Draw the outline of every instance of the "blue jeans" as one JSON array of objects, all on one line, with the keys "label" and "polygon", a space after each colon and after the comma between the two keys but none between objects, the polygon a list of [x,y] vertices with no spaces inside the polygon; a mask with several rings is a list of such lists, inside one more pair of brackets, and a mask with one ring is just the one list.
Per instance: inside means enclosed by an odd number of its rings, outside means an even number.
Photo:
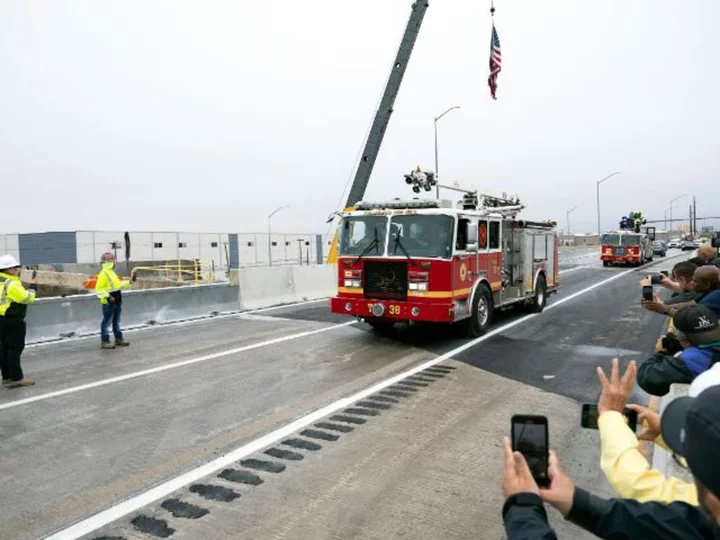
[{"label": "blue jeans", "polygon": [[108,327],[112,321],[112,328],[114,336],[116,340],[122,340],[123,336],[120,325],[122,306],[121,304],[102,304],[102,311],[103,317],[101,325],[101,338],[104,343],[110,340]]}]

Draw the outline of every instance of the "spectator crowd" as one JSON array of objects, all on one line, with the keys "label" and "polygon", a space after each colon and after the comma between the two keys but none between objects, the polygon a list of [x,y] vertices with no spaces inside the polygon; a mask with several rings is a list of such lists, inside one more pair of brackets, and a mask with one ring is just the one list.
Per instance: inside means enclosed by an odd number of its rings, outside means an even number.
[{"label": "spectator crowd", "polygon": [[[693,259],[675,265],[670,275],[661,274],[641,281],[643,287],[657,285],[667,291],[665,299],[657,294],[640,302],[643,308],[668,319],[668,331],[658,340],[651,355],[638,365],[633,360],[622,370],[618,359],[612,359],[609,376],[601,367],[597,368],[601,391],[597,406],[601,456],[600,467],[618,497],[609,499],[600,498],[577,486],[564,471],[557,455],[551,451],[548,460],[549,487],[539,488],[523,455],[513,450],[509,439],[505,439],[505,458],[502,484],[505,501],[502,512],[508,540],[549,540],[558,538],[548,523],[544,502],[553,507],[567,520],[600,538],[638,540],[676,539],[681,540],[708,539],[720,540],[720,262],[716,248],[704,244]],[[679,466],[685,469],[692,481],[666,476],[651,466],[641,449],[641,440],[670,452]],[[672,384],[690,384],[688,395],[672,399],[661,413],[649,407],[628,403],[636,384],[651,396],[666,396]],[[639,432],[632,430],[625,416],[629,408],[637,414]]]}]

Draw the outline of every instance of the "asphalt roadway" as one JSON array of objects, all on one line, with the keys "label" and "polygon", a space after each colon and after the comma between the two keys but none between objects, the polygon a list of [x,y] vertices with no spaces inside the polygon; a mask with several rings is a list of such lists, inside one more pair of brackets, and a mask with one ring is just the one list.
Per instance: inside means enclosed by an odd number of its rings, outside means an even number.
[{"label": "asphalt roadway", "polygon": [[[552,296],[544,313],[530,316],[514,310],[498,314],[490,334],[471,342],[444,328],[406,327],[387,337],[362,324],[329,313],[325,301],[221,318],[129,332],[130,348],[103,352],[94,338],[28,347],[24,357],[24,370],[39,383],[35,387],[0,391],[0,539],[91,538],[389,539],[504,539],[501,515],[502,441],[514,413],[545,414],[549,419],[551,445],[577,484],[604,496],[612,494],[599,469],[598,433],[579,428],[581,402],[595,402],[599,390],[594,366],[609,364],[611,358],[643,360],[667,322],[639,307],[641,269],[602,268],[595,250],[561,255],[561,293]],[[550,510],[551,519],[561,538],[586,538]],[[667,269],[681,253],[671,251],[656,269]],[[638,390],[638,402],[648,398]]]}]

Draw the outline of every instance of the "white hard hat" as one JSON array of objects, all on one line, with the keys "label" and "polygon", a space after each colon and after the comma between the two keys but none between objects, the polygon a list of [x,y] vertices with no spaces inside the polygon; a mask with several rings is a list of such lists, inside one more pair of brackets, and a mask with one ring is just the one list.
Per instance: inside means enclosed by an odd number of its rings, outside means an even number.
[{"label": "white hard hat", "polygon": [[2,270],[19,267],[20,265],[16,259],[11,255],[8,254],[0,256],[0,270]]}]

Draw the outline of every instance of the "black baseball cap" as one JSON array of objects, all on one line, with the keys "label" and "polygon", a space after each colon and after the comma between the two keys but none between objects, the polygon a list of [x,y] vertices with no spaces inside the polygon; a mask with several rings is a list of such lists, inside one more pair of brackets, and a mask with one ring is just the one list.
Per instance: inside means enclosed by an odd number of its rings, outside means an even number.
[{"label": "black baseball cap", "polygon": [[675,315],[673,319],[673,326],[686,337],[689,342],[693,345],[701,345],[716,342],[720,342],[720,325],[717,317],[713,311],[706,307],[701,305],[694,305],[681,308]]},{"label": "black baseball cap", "polygon": [[668,447],[676,454],[685,458],[693,476],[718,497],[720,497],[720,441],[720,362],[711,369],[698,376],[691,385],[688,396],[679,397],[668,404],[661,418],[661,434]]}]

